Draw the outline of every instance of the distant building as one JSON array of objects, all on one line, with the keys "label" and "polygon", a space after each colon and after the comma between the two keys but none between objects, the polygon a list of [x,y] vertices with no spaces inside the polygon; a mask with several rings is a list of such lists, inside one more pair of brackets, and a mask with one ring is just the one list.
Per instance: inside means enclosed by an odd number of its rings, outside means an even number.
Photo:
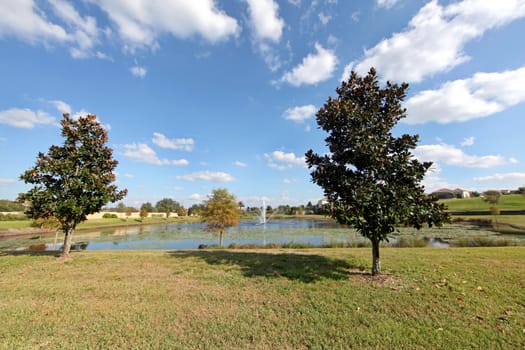
[{"label": "distant building", "polygon": [[461,189],[458,188],[453,190],[444,188],[445,189],[440,189],[431,193],[431,196],[440,199],[465,198],[469,198],[472,196],[471,195],[470,191],[465,190]]},{"label": "distant building", "polygon": [[325,206],[326,206],[330,203],[329,202],[327,198],[324,198],[320,200],[317,203],[317,207],[322,208]]}]

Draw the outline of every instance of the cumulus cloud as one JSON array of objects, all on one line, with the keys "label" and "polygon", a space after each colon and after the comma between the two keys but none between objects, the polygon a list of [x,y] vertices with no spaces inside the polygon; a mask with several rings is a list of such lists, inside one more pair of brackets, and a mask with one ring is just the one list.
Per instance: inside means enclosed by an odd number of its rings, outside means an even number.
[{"label": "cumulus cloud", "polygon": [[[466,0],[453,3],[447,6],[441,6],[437,0],[433,0],[422,7],[409,23],[408,28],[402,32],[393,34],[390,38],[384,39],[371,49],[365,50],[363,59],[359,62],[352,62],[345,69],[345,74],[352,70],[365,74],[371,67],[375,67],[385,80],[419,82],[425,78],[440,72],[447,71],[460,64],[467,61],[471,58],[464,52],[465,45],[472,40],[480,37],[488,30],[507,24],[525,15],[525,6],[521,0],[495,1]],[[346,80],[348,76],[344,76],[342,80]],[[389,2],[383,1],[384,5]]]},{"label": "cumulus cloud", "polygon": [[160,133],[154,132],[152,142],[156,145],[162,148],[169,149],[177,150],[192,151],[194,146],[194,140],[191,138],[187,138],[169,139],[164,135]]},{"label": "cumulus cloud", "polygon": [[72,110],[70,105],[67,103],[63,101],[59,100],[53,100],[48,102],[54,105],[57,110],[64,114],[70,114]]},{"label": "cumulus cloud", "polygon": [[0,36],[13,36],[21,40],[34,44],[43,44],[47,46],[58,44],[70,45],[69,51],[72,57],[77,58],[83,58],[92,56],[93,49],[99,41],[99,30],[95,18],[90,16],[82,17],[70,3],[63,0],[49,0],[50,8],[57,20],[61,21],[60,25],[49,20],[44,7],[39,7],[37,3],[33,0],[19,0],[17,1],[1,1],[0,4]]},{"label": "cumulus cloud", "polygon": [[284,113],[284,118],[288,120],[291,120],[298,123],[301,123],[308,119],[312,118],[316,113],[317,112],[317,108],[313,105],[306,105],[302,106],[298,106],[291,108],[287,109]]},{"label": "cumulus cloud", "polygon": [[429,161],[462,167],[473,168],[490,168],[510,163],[510,160],[505,158],[500,155],[488,155],[482,156],[470,155],[452,145],[442,144],[436,144],[432,145],[420,145],[413,152],[416,157],[422,161]]},{"label": "cumulus cloud", "polygon": [[156,152],[152,149],[146,144],[141,143],[139,144],[134,143],[124,145],[125,150],[123,155],[128,158],[138,162],[162,166],[165,165],[184,166],[190,164],[186,159],[175,160],[161,159],[157,156]]},{"label": "cumulus cloud", "polygon": [[239,167],[247,167],[247,164],[243,162],[239,161],[235,161],[233,164]]},{"label": "cumulus cloud", "polygon": [[293,153],[286,153],[282,151],[274,151],[271,153],[265,153],[264,157],[267,161],[267,165],[271,168],[279,170],[284,170],[292,168],[298,166],[305,166],[305,157],[298,157]]},{"label": "cumulus cloud", "polygon": [[134,66],[130,68],[130,73],[131,71],[132,75],[140,78],[144,78],[145,77],[147,73],[147,69],[144,67],[138,66]]},{"label": "cumulus cloud", "polygon": [[525,66],[515,70],[490,73],[476,73],[470,78],[457,80],[445,83],[437,90],[425,90],[420,92],[406,101],[407,118],[402,121],[411,124],[423,123],[432,121],[444,124],[454,122],[462,122],[491,115],[521,102],[525,101]]},{"label": "cumulus cloud", "polygon": [[281,79],[276,83],[281,83],[285,82],[294,86],[309,85],[313,85],[331,78],[338,62],[338,59],[333,51],[323,48],[319,43],[315,43],[316,54],[309,54],[303,58],[302,63],[297,66],[290,71],[285,73]]},{"label": "cumulus cloud", "polygon": [[99,29],[97,25],[95,17],[88,16],[82,17],[69,2],[62,0],[48,0],[52,6],[54,13],[68,26],[70,39],[77,45],[74,47],[70,48],[70,54],[75,58],[85,58],[92,55],[92,48],[98,43]]},{"label": "cumulus cloud", "polygon": [[217,7],[215,0],[194,0],[190,1],[180,0],[165,1],[161,0],[137,0],[133,1],[123,0],[92,0],[105,12],[116,26],[119,34],[126,44],[127,49],[132,50],[145,47],[154,49],[158,47],[158,37],[163,34],[169,34],[184,39],[195,36],[199,36],[210,42],[217,42],[239,34],[241,29],[236,20]]},{"label": "cumulus cloud", "polygon": [[177,179],[193,182],[199,180],[205,181],[220,182],[231,182],[235,180],[231,175],[224,172],[220,172],[200,171],[202,172],[197,172],[189,174],[177,176]]},{"label": "cumulus cloud", "polygon": [[17,1],[0,1],[0,13],[3,13],[0,17],[0,36],[14,36],[25,41],[35,44],[41,42],[64,42],[68,40],[68,33],[60,26],[47,20],[42,14],[33,0],[19,0]]},{"label": "cumulus cloud", "polygon": [[56,118],[42,111],[34,111],[27,109],[11,108],[11,109],[0,111],[0,124],[5,124],[13,127],[30,129],[35,127],[37,125],[58,125]]},{"label": "cumulus cloud", "polygon": [[513,173],[509,173],[499,174],[499,173],[492,175],[480,177],[475,177],[473,181],[480,182],[496,182],[501,183],[508,186],[508,183],[517,183],[521,185],[525,183],[525,173],[515,172],[511,172]]},{"label": "cumulus cloud", "polygon": [[252,30],[252,38],[254,50],[261,55],[266,64],[272,72],[277,71],[282,65],[279,50],[275,48],[275,44],[280,43],[285,22],[279,15],[279,5],[273,0],[245,0],[248,6],[249,20],[250,26]]},{"label": "cumulus cloud", "polygon": [[283,19],[279,17],[278,11],[279,7],[275,1],[271,0],[245,0],[248,5],[248,9],[251,25],[256,39],[263,40],[269,40],[273,42],[279,42],[281,38],[283,29],[285,23]]}]

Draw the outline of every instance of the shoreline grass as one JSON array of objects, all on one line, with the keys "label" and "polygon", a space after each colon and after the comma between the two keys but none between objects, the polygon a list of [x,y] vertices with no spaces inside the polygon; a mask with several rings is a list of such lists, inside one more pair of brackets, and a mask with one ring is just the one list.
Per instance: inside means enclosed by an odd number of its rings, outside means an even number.
[{"label": "shoreline grass", "polygon": [[406,348],[416,349],[489,348],[523,348],[525,344],[525,281],[525,246],[504,248],[406,249],[385,248],[381,250],[384,274],[378,277],[369,276],[370,254],[369,249],[307,249],[299,251],[287,249],[259,250],[120,251],[74,252],[71,259],[63,261],[48,252],[18,253],[0,252],[0,348],[87,348],[274,349],[372,348],[377,349]]}]

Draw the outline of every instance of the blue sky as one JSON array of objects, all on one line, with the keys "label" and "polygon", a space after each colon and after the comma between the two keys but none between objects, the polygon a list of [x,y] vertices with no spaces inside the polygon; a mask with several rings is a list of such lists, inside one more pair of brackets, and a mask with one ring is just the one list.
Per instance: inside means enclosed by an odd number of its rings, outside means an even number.
[{"label": "blue sky", "polygon": [[405,104],[408,116],[396,128],[395,133],[420,134],[420,143],[414,153],[419,159],[435,161],[424,182],[428,191],[444,187],[483,191],[487,189],[512,189],[525,185],[523,138],[525,127],[525,0],[488,0],[438,1],[394,0],[356,1],[334,0],[78,0],[0,0],[0,198],[15,199],[18,193],[29,189],[17,177],[35,162],[37,153],[62,142],[58,123],[64,111],[73,115],[96,114],[109,133],[109,143],[118,162],[118,186],[129,190],[125,203],[135,206],[169,197],[188,207],[205,199],[213,188],[225,187],[247,206],[260,206],[263,197],[269,205],[316,203],[323,191],[311,182],[303,154],[310,148],[319,153],[325,152],[324,133],[316,128],[315,113],[352,69],[364,74],[374,65],[382,79],[411,84]]}]

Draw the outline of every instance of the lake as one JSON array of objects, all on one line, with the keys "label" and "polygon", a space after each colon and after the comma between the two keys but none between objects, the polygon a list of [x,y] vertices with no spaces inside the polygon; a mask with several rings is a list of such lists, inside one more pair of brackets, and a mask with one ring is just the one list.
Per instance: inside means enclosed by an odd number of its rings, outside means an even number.
[{"label": "lake", "polygon": [[[132,226],[85,231],[76,231],[73,237],[73,250],[162,250],[195,249],[202,245],[216,245],[220,242],[218,235],[205,231],[204,224],[198,223],[190,224],[175,224]],[[284,219],[282,220],[272,220],[263,225],[255,222],[244,221],[237,226],[227,230],[224,235],[224,246],[249,244],[264,245],[270,243],[283,244],[287,243],[310,244],[315,246],[332,245],[339,243],[357,245],[369,242],[356,231],[330,220],[308,219]],[[525,235],[501,237],[494,232],[471,228],[461,225],[447,225],[442,228],[428,228],[418,231],[412,228],[400,228],[400,232],[391,236],[390,243],[395,244],[401,241],[419,240],[418,244],[438,248],[447,248],[451,239],[466,238],[515,239],[524,241]],[[26,249],[30,246],[40,250],[57,250],[61,248],[63,235],[59,233],[57,244],[54,243],[54,236],[44,236],[33,240],[23,239],[11,241],[0,242],[0,249]]]}]

